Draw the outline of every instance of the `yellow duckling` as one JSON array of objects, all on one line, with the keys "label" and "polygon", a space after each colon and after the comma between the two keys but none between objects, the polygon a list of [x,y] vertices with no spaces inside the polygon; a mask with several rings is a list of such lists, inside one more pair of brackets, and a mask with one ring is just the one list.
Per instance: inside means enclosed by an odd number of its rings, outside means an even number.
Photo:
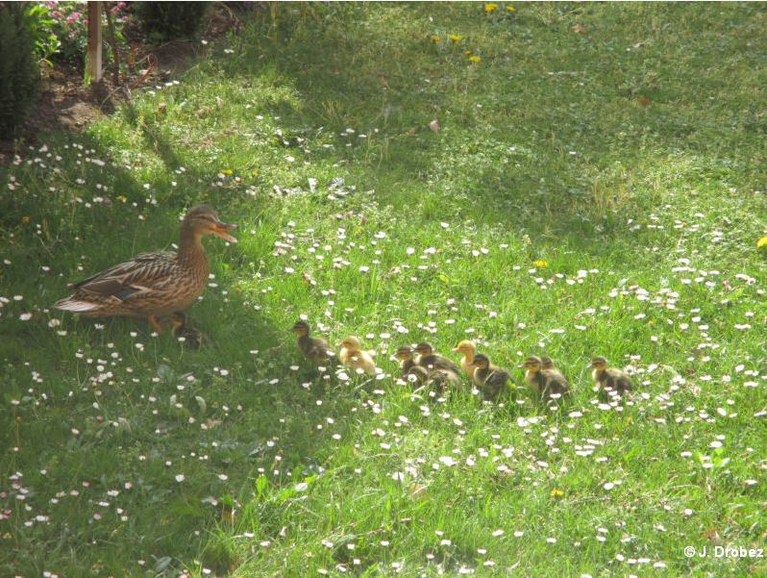
[{"label": "yellow duckling", "polygon": [[341,341],[338,345],[341,349],[339,355],[339,359],[343,365],[354,370],[361,370],[370,375],[376,374],[376,365],[374,360],[375,352],[371,350],[367,351],[361,350],[361,343],[358,337],[352,336],[348,336]]},{"label": "yellow duckling", "polygon": [[472,364],[476,353],[477,347],[475,342],[471,340],[463,340],[458,343],[458,345],[451,350],[456,353],[462,353],[463,357],[460,362],[461,367],[469,378],[473,379],[474,372],[475,368]]},{"label": "yellow duckling", "polygon": [[628,391],[633,391],[634,387],[634,383],[625,372],[617,368],[611,368],[607,367],[607,359],[603,357],[594,357],[591,362],[592,374],[595,384],[599,388],[601,392],[605,392],[609,396],[622,396]]}]

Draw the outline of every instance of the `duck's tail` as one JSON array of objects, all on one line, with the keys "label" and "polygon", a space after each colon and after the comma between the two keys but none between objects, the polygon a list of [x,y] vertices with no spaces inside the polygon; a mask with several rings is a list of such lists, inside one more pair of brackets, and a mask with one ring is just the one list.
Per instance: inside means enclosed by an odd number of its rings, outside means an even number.
[{"label": "duck's tail", "polygon": [[74,299],[73,297],[69,297],[57,301],[54,305],[55,308],[68,311],[80,313],[92,311],[98,307],[97,304],[85,301]]}]

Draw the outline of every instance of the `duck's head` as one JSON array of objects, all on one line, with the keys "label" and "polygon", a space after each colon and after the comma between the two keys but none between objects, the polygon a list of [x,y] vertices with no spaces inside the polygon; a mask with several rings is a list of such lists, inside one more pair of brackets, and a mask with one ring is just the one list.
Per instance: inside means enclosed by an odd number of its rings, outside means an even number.
[{"label": "duck's head", "polygon": [[358,337],[352,336],[347,336],[337,345],[340,347],[346,348],[349,351],[358,351],[361,347],[361,343]]},{"label": "duck's head", "polygon": [[552,360],[549,356],[545,356],[540,358],[541,360],[541,365],[542,369],[553,369],[554,365]]},{"label": "duck's head", "polygon": [[402,346],[397,349],[395,356],[398,360],[405,361],[409,361],[413,359],[414,353],[412,347],[408,346]]},{"label": "duck's head", "polygon": [[452,351],[457,353],[461,353],[465,355],[475,355],[477,347],[474,341],[468,340],[461,340],[457,345]]},{"label": "duck's head", "polygon": [[420,355],[425,357],[431,355],[433,352],[433,348],[431,344],[427,342],[422,342],[416,345],[415,351]]},{"label": "duck's head", "polygon": [[606,369],[608,363],[606,358],[602,357],[593,357],[590,365],[592,369],[602,370]]},{"label": "duck's head", "polygon": [[294,333],[299,336],[305,336],[309,334],[310,329],[309,324],[302,320],[298,320],[294,325],[291,330]]},{"label": "duck's head", "polygon": [[215,210],[207,205],[198,205],[188,211],[184,217],[182,227],[187,229],[200,236],[211,234],[215,235],[229,242],[236,243],[238,240],[227,232],[237,228],[238,225],[222,222]]},{"label": "duck's head", "polygon": [[534,356],[530,356],[522,363],[521,367],[533,373],[539,372],[542,368],[542,361],[540,357]]},{"label": "duck's head", "polygon": [[490,364],[490,360],[486,355],[482,354],[477,354],[470,365],[475,367],[479,369],[488,369]]}]

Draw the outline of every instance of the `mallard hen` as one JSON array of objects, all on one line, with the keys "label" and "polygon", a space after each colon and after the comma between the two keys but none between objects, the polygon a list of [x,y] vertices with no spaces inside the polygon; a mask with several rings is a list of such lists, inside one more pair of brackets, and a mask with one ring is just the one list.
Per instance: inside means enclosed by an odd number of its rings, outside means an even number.
[{"label": "mallard hen", "polygon": [[201,241],[203,236],[212,234],[234,243],[236,239],[228,233],[237,226],[222,222],[215,211],[207,205],[199,205],[190,210],[182,220],[178,252],[160,251],[143,253],[130,260],[68,286],[76,291],[71,296],[54,303],[56,308],[95,317],[117,316],[146,317],[158,332],[162,331],[159,317],[185,311],[202,293],[208,280],[209,268],[207,257]]}]

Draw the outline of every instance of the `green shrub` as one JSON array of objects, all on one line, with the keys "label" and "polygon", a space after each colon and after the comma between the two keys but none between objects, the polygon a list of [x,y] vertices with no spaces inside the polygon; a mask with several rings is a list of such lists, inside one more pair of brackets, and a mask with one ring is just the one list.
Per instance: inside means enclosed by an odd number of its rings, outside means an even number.
[{"label": "green shrub", "polygon": [[0,76],[0,139],[11,139],[34,101],[37,94],[40,78],[39,69],[35,55],[35,41],[30,23],[29,11],[30,5],[26,3],[0,2]]},{"label": "green shrub", "polygon": [[137,15],[145,32],[151,39],[162,40],[169,40],[185,38],[190,38],[196,35],[202,24],[209,2],[148,2],[137,2]]}]

